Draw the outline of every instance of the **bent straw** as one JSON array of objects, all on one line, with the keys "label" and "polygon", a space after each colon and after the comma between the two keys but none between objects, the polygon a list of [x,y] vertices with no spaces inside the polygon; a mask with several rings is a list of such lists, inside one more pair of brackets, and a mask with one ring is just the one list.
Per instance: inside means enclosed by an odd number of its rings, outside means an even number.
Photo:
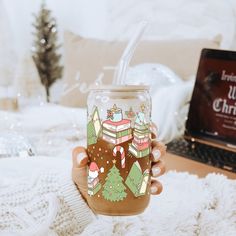
[{"label": "bent straw", "polygon": [[131,39],[128,44],[123,53],[116,69],[115,72],[113,80],[113,84],[119,85],[124,84],[124,79],[125,81],[126,74],[130,61],[139,42],[145,30],[147,25],[147,21],[142,21],[138,26],[136,31]]}]

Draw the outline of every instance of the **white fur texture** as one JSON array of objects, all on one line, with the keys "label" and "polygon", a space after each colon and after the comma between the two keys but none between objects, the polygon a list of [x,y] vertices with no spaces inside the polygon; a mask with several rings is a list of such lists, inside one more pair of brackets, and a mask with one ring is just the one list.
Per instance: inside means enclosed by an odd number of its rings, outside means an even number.
[{"label": "white fur texture", "polygon": [[143,214],[137,216],[127,217],[114,217],[98,216],[96,220],[86,228],[82,235],[122,235],[137,236],[141,235],[156,236],[170,236],[174,235],[179,236],[211,235],[218,236],[224,236],[222,235],[232,236],[236,234],[236,200],[235,196],[236,190],[236,181],[229,180],[225,177],[221,175],[209,174],[205,179],[198,179],[196,176],[185,173],[179,173],[171,172],[160,178],[164,186],[164,191],[159,197],[152,197],[149,207]]},{"label": "white fur texture", "polygon": [[[209,174],[205,179],[200,179],[196,176],[185,173],[170,172],[159,178],[164,187],[162,194],[156,197],[152,197],[149,205],[146,211],[141,215],[129,217],[109,217],[100,215],[86,227],[82,234],[84,236],[94,235],[99,236],[107,235],[112,236],[124,235],[133,236],[173,236],[171,235],[180,236],[232,236],[236,235],[236,181],[228,180],[224,175]],[[37,157],[39,158],[21,159],[16,164],[16,159],[4,159],[0,160],[0,189],[11,185],[18,184],[27,179],[35,178],[40,179],[40,173],[50,170],[54,172],[58,172],[60,176],[63,176],[71,170],[71,160],[54,159],[49,157]],[[77,203],[74,207],[81,209],[80,216],[88,214],[89,210],[81,206]],[[61,232],[66,229],[67,225],[61,224]],[[66,217],[63,212],[60,217]],[[77,226],[79,227],[81,223],[79,220]],[[51,189],[55,188],[52,184]],[[27,185],[27,180],[24,184]]]}]

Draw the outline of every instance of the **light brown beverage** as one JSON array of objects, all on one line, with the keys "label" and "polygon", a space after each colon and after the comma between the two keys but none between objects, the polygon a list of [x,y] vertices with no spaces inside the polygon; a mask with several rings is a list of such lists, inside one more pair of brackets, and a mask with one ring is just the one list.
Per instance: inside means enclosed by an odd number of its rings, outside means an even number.
[{"label": "light brown beverage", "polygon": [[149,127],[151,115],[151,99],[148,91],[148,87],[142,86],[117,86],[115,87],[96,87],[91,90],[87,100],[88,110],[87,139],[87,146],[89,158],[88,181],[88,200],[93,210],[98,214],[113,215],[131,215],[138,214],[144,211],[148,204],[150,196],[150,170],[151,166],[150,155],[150,148],[151,139]]}]

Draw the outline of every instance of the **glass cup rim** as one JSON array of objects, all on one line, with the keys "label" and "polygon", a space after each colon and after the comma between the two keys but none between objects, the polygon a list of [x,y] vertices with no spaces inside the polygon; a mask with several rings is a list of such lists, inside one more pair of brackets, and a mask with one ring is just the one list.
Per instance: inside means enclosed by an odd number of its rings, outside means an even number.
[{"label": "glass cup rim", "polygon": [[89,86],[89,88],[90,91],[97,90],[101,90],[118,91],[148,91],[150,90],[150,86],[144,85],[93,85]]}]

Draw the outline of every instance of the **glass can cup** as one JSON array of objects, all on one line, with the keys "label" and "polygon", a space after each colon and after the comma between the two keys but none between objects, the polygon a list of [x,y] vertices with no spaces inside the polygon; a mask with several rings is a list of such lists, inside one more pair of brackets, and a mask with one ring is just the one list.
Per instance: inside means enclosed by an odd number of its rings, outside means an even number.
[{"label": "glass can cup", "polygon": [[95,86],[90,89],[87,101],[87,113],[88,117],[87,130],[87,148],[89,160],[88,169],[88,201],[90,206],[95,213],[107,215],[134,215],[143,212],[149,203],[150,195],[150,180],[151,162],[150,158],[151,146],[151,135],[150,131],[151,111],[151,99],[148,86],[137,86],[126,85],[122,86]]}]

